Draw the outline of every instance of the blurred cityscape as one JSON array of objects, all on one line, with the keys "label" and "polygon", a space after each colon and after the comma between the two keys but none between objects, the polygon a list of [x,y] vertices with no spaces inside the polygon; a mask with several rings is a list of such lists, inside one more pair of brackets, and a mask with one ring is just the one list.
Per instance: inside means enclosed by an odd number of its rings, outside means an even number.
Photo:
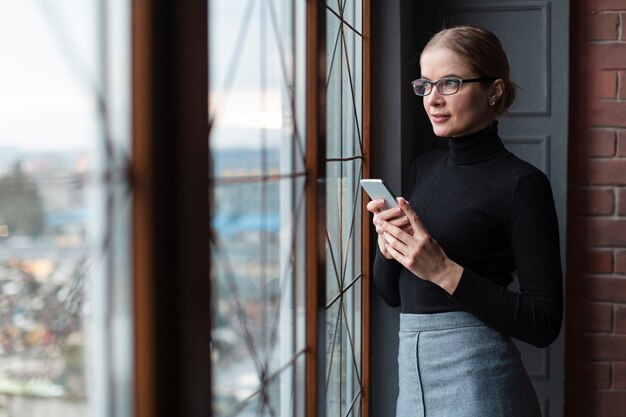
[{"label": "blurred cityscape", "polygon": [[[288,227],[296,215],[298,184],[293,178],[278,179],[281,155],[278,148],[266,148],[262,150],[215,150],[212,154],[214,161],[212,220],[213,237],[212,260],[212,308],[213,410],[216,417],[228,416],[247,417],[300,415],[293,410],[295,398],[302,398],[304,385],[304,365],[290,360],[298,349],[298,334],[305,329],[303,295],[298,304],[297,287],[303,284],[284,281],[301,279],[296,262],[304,260],[303,243],[294,240],[294,233]],[[359,415],[360,408],[351,402],[359,396],[360,347],[351,348],[349,331],[360,327],[360,315],[352,315],[353,308],[359,308],[360,281],[344,295],[345,306],[339,301],[326,311],[326,353],[328,363],[326,373],[326,400],[328,415]],[[339,288],[328,285],[329,300],[336,296]],[[329,211],[328,216],[336,215],[339,211]],[[330,224],[339,224],[336,217]]]},{"label": "blurred cityscape", "polygon": [[[90,342],[86,336],[85,310],[90,302],[86,293],[91,275],[89,201],[87,196],[93,186],[89,181],[87,154],[79,152],[29,152],[0,148],[0,417],[30,414],[16,412],[16,407],[31,410],[38,405],[43,410],[32,415],[44,415],[56,401],[65,402],[61,414],[69,416],[86,415],[89,369],[86,361]],[[279,149],[268,148],[263,151],[240,149],[214,150],[213,227],[216,236],[213,254],[215,295],[212,357],[215,365],[214,410],[216,415],[231,415],[235,409],[238,416],[256,416],[268,400],[275,406],[281,404],[280,378],[256,399],[253,395],[262,384],[259,374],[259,363],[271,364],[268,371],[280,364],[280,327],[286,324],[280,316],[281,287],[279,265],[280,243],[280,180],[257,181],[259,175],[276,175],[279,170]],[[292,338],[293,328],[284,333]]]},{"label": "blurred cityscape", "polygon": [[87,155],[80,152],[23,152],[16,148],[2,148],[0,152],[0,395],[0,416],[9,415],[7,402],[17,397],[39,398],[58,398],[82,402],[86,395],[85,336],[83,322],[83,309],[86,303],[85,288],[90,272],[87,243],[88,226],[86,201]]},{"label": "blurred cityscape", "polygon": [[265,392],[258,390],[264,386],[260,374],[271,373],[271,369],[262,369],[269,364],[280,367],[280,344],[279,323],[281,291],[279,266],[280,200],[279,180],[259,180],[260,176],[275,175],[279,172],[279,152],[277,148],[266,148],[262,151],[246,149],[223,149],[213,151],[214,171],[212,226],[214,234],[214,246],[212,250],[213,311],[212,356],[214,364],[213,407],[215,416],[231,416],[286,415],[277,411],[280,406],[280,380],[269,386]]}]

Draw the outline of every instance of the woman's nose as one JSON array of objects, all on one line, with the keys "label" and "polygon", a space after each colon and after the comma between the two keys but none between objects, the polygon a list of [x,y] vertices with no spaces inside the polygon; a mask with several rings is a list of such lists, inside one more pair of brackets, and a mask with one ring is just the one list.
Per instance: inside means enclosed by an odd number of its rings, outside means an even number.
[{"label": "woman's nose", "polygon": [[426,104],[428,104],[432,106],[440,106],[444,101],[445,100],[443,95],[436,89],[438,88],[433,88],[430,94],[429,95],[424,97],[427,102]]}]

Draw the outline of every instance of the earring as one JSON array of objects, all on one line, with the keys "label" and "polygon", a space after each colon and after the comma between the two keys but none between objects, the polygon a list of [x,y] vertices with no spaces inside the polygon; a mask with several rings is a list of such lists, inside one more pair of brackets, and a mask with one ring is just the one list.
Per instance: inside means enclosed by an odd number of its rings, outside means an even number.
[{"label": "earring", "polygon": [[494,106],[495,105],[495,101],[491,101],[490,104],[490,106]]}]

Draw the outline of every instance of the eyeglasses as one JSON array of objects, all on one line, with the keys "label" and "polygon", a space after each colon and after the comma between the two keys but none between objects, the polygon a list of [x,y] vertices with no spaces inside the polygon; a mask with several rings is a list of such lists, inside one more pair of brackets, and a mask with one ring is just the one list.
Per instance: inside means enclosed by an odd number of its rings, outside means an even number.
[{"label": "eyeglasses", "polygon": [[424,79],[417,79],[411,82],[413,87],[415,94],[419,96],[428,96],[432,91],[433,86],[435,86],[441,95],[452,95],[458,92],[458,91],[462,83],[468,83],[488,81],[492,81],[497,79],[497,77],[483,77],[479,78],[466,79],[448,78],[442,78],[434,82]]}]

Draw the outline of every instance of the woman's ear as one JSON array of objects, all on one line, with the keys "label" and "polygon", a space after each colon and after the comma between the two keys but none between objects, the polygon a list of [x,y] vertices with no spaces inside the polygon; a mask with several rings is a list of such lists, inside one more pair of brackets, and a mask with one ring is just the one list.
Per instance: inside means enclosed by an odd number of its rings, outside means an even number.
[{"label": "woman's ear", "polygon": [[491,94],[489,98],[490,103],[491,102],[496,102],[500,100],[503,96],[505,87],[504,82],[505,81],[500,78],[499,78],[494,81],[493,82],[491,86]]}]

